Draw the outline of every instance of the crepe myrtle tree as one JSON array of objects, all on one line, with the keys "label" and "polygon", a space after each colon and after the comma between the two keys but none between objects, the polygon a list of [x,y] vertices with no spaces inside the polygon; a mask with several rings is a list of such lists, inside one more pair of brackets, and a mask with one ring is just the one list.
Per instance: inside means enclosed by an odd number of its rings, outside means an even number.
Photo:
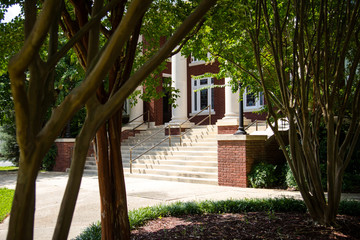
[{"label": "crepe myrtle tree", "polygon": [[[98,153],[106,155],[99,164],[99,182],[106,189],[100,189],[102,205],[102,213],[106,219],[105,239],[129,239],[129,225],[127,216],[125,188],[121,163],[119,130],[117,124],[120,117],[119,111],[125,100],[146,77],[160,64],[169,57],[172,52],[191,31],[216,1],[210,0],[201,1],[195,9],[175,30],[162,47],[147,61],[135,71],[132,71],[133,56],[144,14],[151,8],[151,0],[134,0],[130,2],[122,0],[105,1],[97,0],[89,4],[89,1],[69,1],[46,0],[41,3],[41,8],[38,8],[38,0],[25,0],[23,6],[25,14],[24,26],[25,40],[21,50],[11,58],[8,67],[15,110],[17,138],[20,150],[20,161],[16,187],[10,218],[7,239],[33,239],[36,181],[41,161],[54,141],[71,117],[85,105],[88,112],[82,128],[76,139],[68,181],[62,201],[53,239],[63,239],[67,238],[80,185],[89,144],[97,133]],[[45,121],[45,115],[54,99],[54,76],[56,64],[72,47],[83,53],[79,57],[86,71],[84,79],[52,111],[50,118]],[[102,17],[115,14],[116,27],[110,32],[110,36],[102,48],[100,48],[100,32],[108,29],[102,25]],[[69,21],[68,26],[73,27],[69,41],[62,46],[58,46],[58,35],[59,27],[66,27],[63,21]],[[46,57],[40,56],[39,52],[44,43],[48,43],[48,53]],[[74,12],[78,19],[66,18],[64,9]],[[119,60],[123,65],[121,72],[113,71],[114,66]],[[89,8],[90,17],[79,14],[80,8]],[[104,141],[110,145],[109,153],[112,157],[107,159],[107,145],[98,143]],[[78,29],[72,21],[82,22]],[[105,131],[114,133],[105,139]],[[103,88],[109,91],[107,95],[102,92]],[[48,41],[44,41],[48,35]]]},{"label": "crepe myrtle tree", "polygon": [[[342,182],[345,170],[350,161],[360,134],[360,83],[359,74],[360,44],[359,38],[360,26],[358,19],[360,12],[360,1],[291,1],[287,2],[275,1],[260,1],[256,4],[254,27],[249,30],[255,54],[256,63],[265,97],[269,103],[269,115],[275,119],[275,125],[271,125],[277,139],[284,153],[286,153],[285,143],[278,130],[277,120],[279,116],[287,119],[289,123],[288,141],[290,146],[289,154],[285,154],[310,214],[314,220],[322,224],[329,225],[335,223],[341,196]],[[327,170],[327,197],[321,184],[321,178],[319,148],[319,129],[321,123],[326,126],[327,150],[326,160]],[[279,95],[275,97],[267,89],[267,83],[269,79],[279,85]],[[341,131],[345,123],[349,124],[345,132]],[[271,74],[266,70],[271,68]]]},{"label": "crepe myrtle tree", "polygon": [[[315,221],[327,225],[334,224],[341,196],[341,189],[344,172],[353,154],[360,132],[360,81],[359,76],[360,40],[359,1],[344,1],[322,0],[300,1],[296,0],[286,1],[275,0],[237,1],[223,0],[219,9],[207,19],[201,31],[189,42],[190,50],[200,57],[204,57],[207,51],[221,62],[220,68],[223,75],[229,75],[263,91],[267,103],[268,121],[286,157],[310,214]],[[326,126],[326,159],[320,159],[320,126]],[[289,122],[288,138],[279,131],[278,121],[281,118]],[[320,161],[326,163],[326,176],[321,176]],[[327,178],[327,195],[321,184],[321,178]],[[285,150],[289,143],[289,151]]]}]

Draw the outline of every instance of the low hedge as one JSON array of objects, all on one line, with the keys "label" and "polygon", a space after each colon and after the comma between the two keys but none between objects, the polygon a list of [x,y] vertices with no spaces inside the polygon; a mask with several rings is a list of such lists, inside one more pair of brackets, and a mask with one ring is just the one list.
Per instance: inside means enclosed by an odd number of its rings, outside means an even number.
[{"label": "low hedge", "polygon": [[[140,208],[135,210],[129,211],[129,216],[130,228],[134,229],[144,225],[148,221],[158,218],[172,216],[176,216],[213,213],[217,214],[230,213],[262,212],[291,212],[304,213],[307,211],[304,203],[302,200],[298,200],[291,198],[279,198],[275,199],[255,199],[233,200],[209,201],[210,200],[199,202],[178,202],[168,205],[159,205],[150,207]],[[101,240],[101,227],[99,221],[98,223],[94,223],[85,229],[80,235],[75,238],[75,240]],[[360,201],[341,201],[339,209],[339,214],[342,214],[356,216],[360,216]]]}]

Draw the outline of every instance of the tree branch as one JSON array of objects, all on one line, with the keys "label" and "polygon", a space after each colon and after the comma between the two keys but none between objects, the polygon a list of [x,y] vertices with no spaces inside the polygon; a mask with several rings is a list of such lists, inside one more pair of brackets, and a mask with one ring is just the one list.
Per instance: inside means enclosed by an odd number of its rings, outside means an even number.
[{"label": "tree branch", "polygon": [[203,18],[197,25],[197,26],[191,34],[190,34],[185,38],[184,39],[180,45],[176,50],[171,53],[169,57],[170,57],[176,54],[181,51],[181,50],[185,44],[186,44],[189,39],[193,37],[196,33],[198,33],[201,28],[203,25],[205,21],[205,18]]},{"label": "tree branch", "polygon": [[23,74],[29,65],[33,58],[39,50],[49,30],[55,16],[52,12],[56,12],[56,9],[59,8],[59,4],[62,1],[52,0],[47,0],[44,4],[42,10],[39,15],[31,31],[25,41],[24,45],[20,51],[14,56],[10,59],[9,63],[8,70],[11,75],[19,75]]},{"label": "tree branch", "polygon": [[101,106],[98,110],[104,121],[117,111],[121,105],[121,103],[125,101],[126,97],[130,95],[143,80],[160,64],[168,57],[171,52],[186,35],[191,31],[191,27],[195,25],[205,14],[212,6],[216,4],[217,0],[202,0],[192,14],[186,18],[186,19],[177,30],[169,39],[158,52],[151,57],[137,72],[132,75],[129,79],[113,97],[109,99],[107,103]]},{"label": "tree branch", "polygon": [[109,3],[97,14],[93,17],[65,44],[52,58],[47,61],[47,64],[49,68],[54,67],[61,58],[84,36],[101,18],[105,16],[107,12],[114,8],[118,3],[122,1],[123,0],[114,0]]},{"label": "tree branch", "polygon": [[65,124],[73,115],[77,111],[81,108],[97,89],[108,72],[127,40],[129,38],[135,27],[133,22],[137,22],[147,9],[152,1],[150,0],[134,0],[130,5],[126,14],[117,28],[113,35],[104,48],[96,57],[97,61],[87,68],[90,69],[81,85],[72,90],[71,92],[58,107],[58,108],[54,110],[50,119],[38,135],[41,144],[45,144],[50,139],[55,139],[57,135]]}]

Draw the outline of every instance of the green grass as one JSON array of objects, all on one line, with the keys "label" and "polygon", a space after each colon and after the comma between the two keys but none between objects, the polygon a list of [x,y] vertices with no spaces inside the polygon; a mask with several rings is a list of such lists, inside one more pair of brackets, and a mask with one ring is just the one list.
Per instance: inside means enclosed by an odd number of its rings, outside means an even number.
[{"label": "green grass", "polygon": [[14,190],[5,188],[0,188],[0,223],[7,217],[10,212],[12,204],[12,202],[14,194]]},{"label": "green grass", "polygon": [[0,167],[0,171],[13,171],[18,170],[18,167],[11,166],[7,166],[5,167]]}]

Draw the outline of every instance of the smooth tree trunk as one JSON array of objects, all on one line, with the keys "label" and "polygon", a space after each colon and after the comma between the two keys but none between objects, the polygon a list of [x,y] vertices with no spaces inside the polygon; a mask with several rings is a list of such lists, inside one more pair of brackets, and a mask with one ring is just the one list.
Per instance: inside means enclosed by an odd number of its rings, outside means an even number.
[{"label": "smooth tree trunk", "polygon": [[125,185],[121,154],[121,114],[118,113],[109,119],[109,121],[100,128],[97,134],[97,151],[99,159],[98,163],[99,185],[101,200],[101,215],[102,239],[130,239],[130,228],[127,210],[127,205]]},{"label": "smooth tree trunk", "polygon": [[[319,4],[309,1],[290,1],[281,7],[275,0],[269,2],[264,0],[256,3],[256,14],[252,19],[254,24],[247,30],[252,40],[256,63],[264,94],[269,110],[269,117],[274,118],[275,124],[268,121],[286,157],[310,214],[314,221],[324,225],[334,225],[341,197],[341,191],[344,172],[350,161],[360,134],[360,83],[356,75],[360,59],[360,46],[358,41],[360,6],[360,1],[345,1],[339,2],[328,0],[323,1]],[[326,176],[321,176],[320,163],[320,156],[319,131],[321,123],[325,126],[326,134]],[[289,123],[288,137],[290,154],[286,150],[286,144],[283,140],[277,124],[278,118],[285,118]],[[269,89],[268,85],[272,81],[278,85],[278,95]],[[327,195],[320,180],[327,177]],[[350,125],[344,132],[343,128],[345,121]],[[264,65],[271,58],[271,67]],[[272,72],[274,76],[269,76],[267,72]]]}]

